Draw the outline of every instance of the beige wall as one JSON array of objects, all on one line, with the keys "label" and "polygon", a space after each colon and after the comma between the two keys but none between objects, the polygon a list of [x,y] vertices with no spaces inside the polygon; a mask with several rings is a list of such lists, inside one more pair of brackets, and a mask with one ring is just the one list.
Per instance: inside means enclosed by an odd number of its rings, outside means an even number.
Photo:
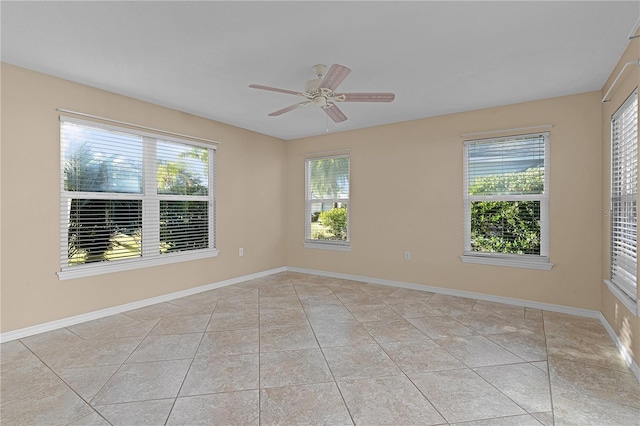
[{"label": "beige wall", "polygon": [[[616,333],[621,342],[635,359],[636,364],[640,364],[640,318],[632,314],[607,287],[602,281],[610,278],[610,218],[608,214],[610,207],[610,172],[611,116],[638,86],[640,82],[640,68],[636,66],[630,66],[625,72],[613,88],[609,97],[610,101],[603,104],[602,113],[602,166],[603,170],[602,191],[602,225],[603,229],[602,258],[602,279],[600,286],[602,295],[601,311]],[[602,98],[626,62],[637,60],[640,56],[640,41],[636,39],[630,44],[606,83],[602,92]]]},{"label": "beige wall", "polygon": [[[287,262],[289,266],[330,271],[420,284],[596,310],[600,309],[601,245],[601,195],[599,190],[602,178],[600,92],[589,93],[419,120],[292,141],[287,147],[289,218],[287,226]],[[539,125],[554,124],[550,131],[550,258],[555,265],[551,271],[542,271],[461,263],[460,257],[463,246],[463,139],[460,134]],[[351,148],[351,252],[304,249],[304,154]],[[411,251],[411,261],[403,261],[403,251]]]},{"label": "beige wall", "polygon": [[[5,332],[286,265],[455,289],[602,311],[637,360],[640,352],[640,321],[626,310],[601,282],[608,277],[608,226],[609,120],[612,113],[640,81],[640,71],[634,67],[620,82],[610,103],[600,104],[602,93],[595,92],[419,120],[286,142],[259,134],[30,71],[2,63],[1,199],[1,328]],[[221,254],[215,258],[60,282],[55,274],[59,267],[59,136],[58,107],[220,141],[217,166],[217,244]],[[462,133],[532,126],[551,123],[550,134],[550,257],[555,266],[550,272],[461,263],[459,256],[462,250]],[[352,149],[351,253],[304,249],[304,154],[345,149]],[[619,64],[638,57],[637,45],[632,45]],[[268,213],[267,220],[256,220],[257,210]],[[403,252],[411,251],[411,261],[403,261]],[[245,249],[245,257],[237,256],[239,246]]]},{"label": "beige wall", "polygon": [[[248,274],[285,266],[284,233],[286,194],[286,147],[284,141],[49,76],[2,64],[1,173],[2,190],[1,331],[5,332]],[[217,160],[217,244],[219,257],[60,282],[55,274],[59,269],[60,233],[59,229],[60,179],[58,113],[55,108],[63,108],[219,141]],[[257,220],[257,211],[267,214],[268,220]],[[244,257],[238,257],[238,247],[244,247]]]}]

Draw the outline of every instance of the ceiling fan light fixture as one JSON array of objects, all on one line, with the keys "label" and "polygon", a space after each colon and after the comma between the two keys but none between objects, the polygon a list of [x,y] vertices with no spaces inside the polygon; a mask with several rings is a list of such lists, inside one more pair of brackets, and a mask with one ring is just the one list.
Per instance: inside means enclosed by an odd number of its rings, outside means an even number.
[{"label": "ceiling fan light fixture", "polygon": [[319,96],[315,96],[313,100],[315,104],[319,106],[324,108],[327,107],[328,103],[327,101],[327,97],[320,95]]}]

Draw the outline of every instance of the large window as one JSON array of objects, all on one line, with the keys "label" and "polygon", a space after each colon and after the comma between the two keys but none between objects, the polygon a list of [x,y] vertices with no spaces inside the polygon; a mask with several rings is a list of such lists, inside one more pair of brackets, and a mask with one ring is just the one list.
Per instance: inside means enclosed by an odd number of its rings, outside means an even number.
[{"label": "large window", "polygon": [[75,119],[61,117],[61,272],[59,276],[63,278],[95,274],[215,255],[214,208],[215,149],[207,145]]},{"label": "large window", "polygon": [[463,262],[482,263],[540,269],[550,269],[552,265],[548,261],[548,175],[546,171],[549,133],[541,133],[493,139],[466,141],[464,145],[464,179],[465,235]]},{"label": "large window", "polygon": [[637,189],[638,163],[638,108],[637,91],[619,108],[612,118],[611,127],[611,237],[611,282],[633,300],[637,300],[637,205],[638,193]]},{"label": "large window", "polygon": [[305,181],[306,191],[306,227],[305,246],[312,248],[325,248],[339,250],[349,250],[349,204],[350,182],[350,162],[349,153],[337,155],[306,158],[306,177]]}]

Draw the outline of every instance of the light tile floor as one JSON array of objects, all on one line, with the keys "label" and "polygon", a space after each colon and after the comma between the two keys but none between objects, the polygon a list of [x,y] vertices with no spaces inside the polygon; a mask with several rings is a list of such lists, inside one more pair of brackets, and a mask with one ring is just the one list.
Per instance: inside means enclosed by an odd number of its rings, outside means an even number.
[{"label": "light tile floor", "polygon": [[93,425],[292,424],[427,425],[450,424],[479,425],[640,425],[640,386],[598,320],[432,293],[294,273],[283,273],[1,344],[0,422],[4,425]]}]

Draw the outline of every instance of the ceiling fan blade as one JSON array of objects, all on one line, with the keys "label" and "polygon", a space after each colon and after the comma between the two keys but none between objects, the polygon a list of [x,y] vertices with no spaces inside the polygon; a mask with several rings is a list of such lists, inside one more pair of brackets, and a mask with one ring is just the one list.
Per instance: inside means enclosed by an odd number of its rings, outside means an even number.
[{"label": "ceiling fan blade", "polygon": [[324,108],[323,107],[324,112],[336,123],[339,123],[347,120],[347,118],[345,114],[334,104],[328,107]]},{"label": "ceiling fan blade", "polygon": [[391,93],[345,93],[336,96],[336,101],[347,102],[392,102],[395,98],[395,94]]},{"label": "ceiling fan blade", "polygon": [[306,102],[298,103],[287,107],[269,114],[267,115],[271,116],[278,116],[301,107],[308,105],[310,102],[308,101]]},{"label": "ceiling fan blade", "polygon": [[252,84],[248,86],[251,88],[270,91],[288,94],[305,96],[304,95],[303,93],[290,90],[277,88],[268,86],[253,84]]},{"label": "ceiling fan blade", "polygon": [[324,88],[333,91],[337,88],[344,79],[348,76],[351,71],[348,67],[338,64],[333,64],[327,73],[324,77],[319,87],[320,89]]}]

